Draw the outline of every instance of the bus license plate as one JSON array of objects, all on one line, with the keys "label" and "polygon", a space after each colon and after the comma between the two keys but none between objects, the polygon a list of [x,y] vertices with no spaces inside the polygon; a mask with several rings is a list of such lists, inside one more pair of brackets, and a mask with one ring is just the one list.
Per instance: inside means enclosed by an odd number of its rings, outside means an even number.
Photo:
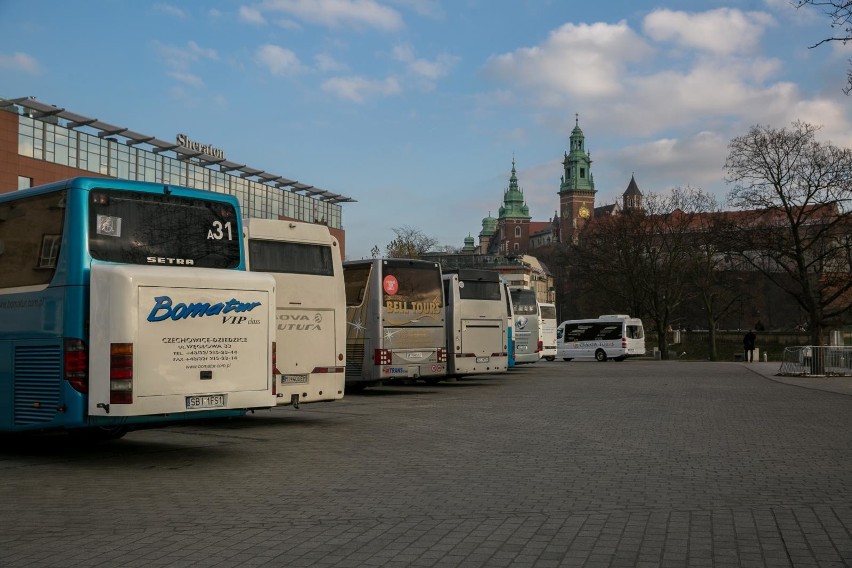
[{"label": "bus license plate", "polygon": [[490,359],[490,357],[477,357],[476,359],[476,363],[488,363]]},{"label": "bus license plate", "polygon": [[308,375],[304,374],[305,375],[282,375],[281,384],[308,384]]},{"label": "bus license plate", "polygon": [[221,408],[225,406],[225,394],[219,394],[217,395],[191,396],[186,396],[186,408],[189,409],[216,408]]}]

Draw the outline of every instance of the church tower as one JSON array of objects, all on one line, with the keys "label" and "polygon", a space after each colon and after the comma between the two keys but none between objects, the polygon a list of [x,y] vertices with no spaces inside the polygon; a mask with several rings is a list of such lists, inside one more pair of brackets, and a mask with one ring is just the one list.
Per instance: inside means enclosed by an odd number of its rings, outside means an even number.
[{"label": "church tower", "polygon": [[563,161],[564,173],[562,177],[559,192],[561,217],[560,228],[560,240],[564,243],[571,243],[576,242],[577,236],[584,225],[593,215],[596,191],[594,187],[594,180],[591,171],[591,161],[590,153],[585,150],[584,135],[578,124],[578,115],[575,115],[575,126],[571,133],[569,141],[570,151],[565,153]]},{"label": "church tower", "polygon": [[509,187],[504,193],[504,202],[499,211],[496,236],[499,241],[499,254],[511,255],[524,254],[529,250],[529,236],[530,220],[529,209],[524,200],[524,195],[518,184],[514,160],[513,158]]},{"label": "church tower", "polygon": [[483,218],[482,223],[482,229],[479,235],[479,248],[478,252],[481,254],[487,254],[490,249],[490,245],[497,232],[498,219],[492,217],[490,211],[487,217]]},{"label": "church tower", "polygon": [[623,202],[622,210],[626,212],[629,211],[639,211],[643,210],[642,194],[638,187],[633,174],[628,186],[622,196]]}]

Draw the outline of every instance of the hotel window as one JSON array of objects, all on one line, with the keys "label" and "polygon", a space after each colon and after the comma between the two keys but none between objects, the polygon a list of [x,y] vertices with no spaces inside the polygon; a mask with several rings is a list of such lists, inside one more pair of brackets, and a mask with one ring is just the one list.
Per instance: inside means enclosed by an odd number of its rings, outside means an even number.
[{"label": "hotel window", "polygon": [[18,176],[18,190],[25,189],[32,187],[33,180],[31,178],[23,176]]},{"label": "hotel window", "polygon": [[19,120],[19,126],[18,151],[20,155],[37,159],[44,159],[43,152],[43,130],[42,123],[31,118],[22,116]]},{"label": "hotel window", "polygon": [[160,157],[159,155],[144,151],[140,151],[138,156],[139,160],[139,171],[137,177],[140,181],[153,182],[159,182],[159,165]]}]

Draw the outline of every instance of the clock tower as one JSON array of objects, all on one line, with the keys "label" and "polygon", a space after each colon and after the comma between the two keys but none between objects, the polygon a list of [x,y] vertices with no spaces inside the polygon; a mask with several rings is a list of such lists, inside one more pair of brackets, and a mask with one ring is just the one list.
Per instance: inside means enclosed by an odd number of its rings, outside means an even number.
[{"label": "clock tower", "polygon": [[593,216],[595,197],[594,181],[591,171],[591,161],[590,153],[586,151],[583,133],[578,124],[578,115],[575,115],[575,126],[571,133],[569,141],[570,150],[564,154],[563,164],[564,170],[559,190],[560,206],[560,240],[564,243],[575,243],[580,230],[587,221]]}]

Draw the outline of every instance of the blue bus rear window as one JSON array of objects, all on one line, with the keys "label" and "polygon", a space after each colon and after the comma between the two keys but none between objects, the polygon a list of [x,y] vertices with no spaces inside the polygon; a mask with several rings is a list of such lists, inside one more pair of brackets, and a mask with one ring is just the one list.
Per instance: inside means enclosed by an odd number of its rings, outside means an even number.
[{"label": "blue bus rear window", "polygon": [[89,192],[89,247],[91,256],[99,260],[128,264],[189,266],[213,268],[234,268],[240,265],[240,225],[235,208],[227,203],[200,200],[172,195],[99,189]]}]

